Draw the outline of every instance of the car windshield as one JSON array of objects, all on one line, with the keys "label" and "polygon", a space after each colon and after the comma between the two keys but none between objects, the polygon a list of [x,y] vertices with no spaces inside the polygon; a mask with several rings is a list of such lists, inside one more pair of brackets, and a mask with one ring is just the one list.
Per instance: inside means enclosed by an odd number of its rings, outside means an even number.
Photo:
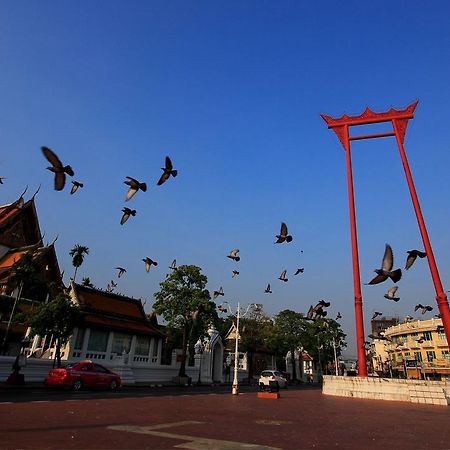
[{"label": "car windshield", "polygon": [[282,374],[280,372],[276,371],[273,372],[275,376],[282,376]]}]

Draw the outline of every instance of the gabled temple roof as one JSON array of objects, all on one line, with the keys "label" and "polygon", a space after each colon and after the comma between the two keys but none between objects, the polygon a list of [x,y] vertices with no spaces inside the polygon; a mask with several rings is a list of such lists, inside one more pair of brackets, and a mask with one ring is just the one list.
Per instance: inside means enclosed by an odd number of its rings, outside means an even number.
[{"label": "gabled temple roof", "polygon": [[40,230],[33,196],[30,200],[22,204],[19,200],[7,205],[0,206],[0,243],[9,247],[16,247],[34,244],[42,238]]},{"label": "gabled temple roof", "polygon": [[84,315],[85,324],[111,329],[117,329],[134,334],[142,334],[163,336],[163,332],[152,326],[147,318],[140,300],[135,299],[114,293],[87,287],[71,282],[71,290],[72,298],[80,307]]}]

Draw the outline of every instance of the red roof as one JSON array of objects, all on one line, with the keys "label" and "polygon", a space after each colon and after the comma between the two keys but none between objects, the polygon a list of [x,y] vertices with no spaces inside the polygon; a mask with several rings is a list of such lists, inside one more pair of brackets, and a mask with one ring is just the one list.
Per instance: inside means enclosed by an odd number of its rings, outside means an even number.
[{"label": "red roof", "polygon": [[88,323],[113,328],[117,328],[135,333],[141,333],[157,335],[164,335],[160,331],[152,326],[146,316],[141,301],[124,296],[87,287],[72,283],[72,287],[75,291],[75,295],[78,303],[82,311],[86,312],[85,319]]},{"label": "red roof", "polygon": [[5,254],[0,260],[0,271],[4,269],[7,269],[13,266],[14,263],[20,259],[22,255],[26,253],[27,252],[26,248],[21,250],[13,250]]},{"label": "red roof", "polygon": [[145,334],[156,335],[160,336],[163,334],[160,331],[155,329],[148,324],[130,321],[127,321],[122,319],[109,317],[100,316],[98,315],[88,314],[84,316],[84,320],[86,324],[96,325],[110,329],[118,329],[124,331],[132,332],[138,334]]}]

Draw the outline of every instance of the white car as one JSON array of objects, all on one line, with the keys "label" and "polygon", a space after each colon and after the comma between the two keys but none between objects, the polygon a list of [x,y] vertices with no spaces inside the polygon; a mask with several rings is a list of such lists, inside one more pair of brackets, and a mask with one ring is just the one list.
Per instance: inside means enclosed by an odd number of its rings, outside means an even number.
[{"label": "white car", "polygon": [[266,386],[270,386],[271,382],[276,382],[280,388],[287,388],[287,382],[286,378],[284,378],[280,372],[276,370],[266,370],[262,371],[258,382],[259,386],[263,385]]}]

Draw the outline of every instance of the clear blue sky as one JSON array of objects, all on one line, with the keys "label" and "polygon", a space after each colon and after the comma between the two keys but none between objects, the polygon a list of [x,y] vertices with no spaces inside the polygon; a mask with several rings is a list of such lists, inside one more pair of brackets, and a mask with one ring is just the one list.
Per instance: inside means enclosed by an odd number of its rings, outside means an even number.
[{"label": "clear blue sky", "polygon": [[[330,317],[340,311],[352,352],[354,337],[353,295],[344,153],[334,134],[326,128],[319,114],[358,114],[368,105],[378,112],[420,100],[415,119],[409,124],[405,145],[444,287],[450,288],[449,184],[450,136],[448,125],[450,62],[450,6],[448,2],[390,1],[313,2],[299,1],[166,1],[30,2],[3,1],[0,11],[0,176],[7,177],[0,189],[1,204],[14,201],[28,183],[30,193],[43,184],[36,202],[42,230],[49,241],[58,235],[57,250],[61,269],[73,274],[68,252],[76,242],[91,249],[78,277],[89,276],[95,285],[103,288],[115,275],[114,266],[123,265],[129,272],[119,280],[119,292],[144,299],[148,310],[173,258],[179,264],[198,264],[208,277],[211,291],[222,285],[229,303],[261,302],[269,315],[287,308],[303,312],[322,297],[332,302]],[[395,267],[404,267],[407,249],[423,249],[394,140],[355,142],[353,155],[362,283],[369,281],[379,266],[386,241],[394,247]],[[398,284],[401,301],[395,305],[382,298],[391,281],[378,286],[362,286],[366,329],[375,310],[391,315],[413,314],[417,301],[435,306],[434,293],[426,261],[420,259]],[[52,176],[39,148],[43,145],[52,148],[86,186],[70,197],[70,179],[64,192],[54,192]],[[140,192],[126,205],[138,211],[123,227],[119,224],[126,191],[125,176],[132,176],[149,184],[147,193]],[[170,155],[180,176],[156,187],[165,155]],[[292,244],[273,245],[282,220],[294,236]],[[141,259],[149,256],[160,264],[147,275]],[[232,248],[240,248],[242,260],[237,265],[225,257]],[[289,283],[276,280],[283,268],[288,270]],[[291,276],[296,267],[305,267],[304,275]],[[273,295],[262,292],[269,281],[272,285]],[[236,267],[241,276],[231,279],[231,271]]]}]

